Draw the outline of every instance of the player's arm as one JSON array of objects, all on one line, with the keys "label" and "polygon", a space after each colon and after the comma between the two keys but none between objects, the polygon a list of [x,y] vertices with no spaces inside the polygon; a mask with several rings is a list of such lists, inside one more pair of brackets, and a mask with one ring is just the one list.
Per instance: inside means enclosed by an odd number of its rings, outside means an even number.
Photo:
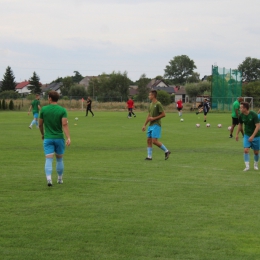
[{"label": "player's arm", "polygon": [[238,119],[239,117],[239,109],[236,109],[235,112]]},{"label": "player's arm", "polygon": [[28,116],[30,114],[32,107],[32,105],[30,105],[28,113]]},{"label": "player's arm", "polygon": [[248,140],[251,142],[252,142],[255,136],[258,132],[259,131],[260,123],[256,123],[255,126],[256,126],[254,131],[252,135],[250,136]]},{"label": "player's arm", "polygon": [[158,116],[154,117],[149,117],[149,121],[152,121],[160,119],[166,116],[165,112],[163,110]]},{"label": "player's arm", "polygon": [[147,123],[149,122],[150,115],[149,113],[146,119],[145,123],[142,128],[142,131],[145,131]]},{"label": "player's arm", "polygon": [[42,137],[43,140],[44,138],[44,133],[43,124],[44,122],[42,118],[40,118],[39,121],[39,127]]},{"label": "player's arm", "polygon": [[38,104],[38,109],[41,110],[41,106],[39,105]]},{"label": "player's arm", "polygon": [[66,144],[67,145],[69,146],[71,142],[70,137],[69,129],[68,126],[68,122],[67,118],[62,118],[62,122],[63,130],[67,139]]}]

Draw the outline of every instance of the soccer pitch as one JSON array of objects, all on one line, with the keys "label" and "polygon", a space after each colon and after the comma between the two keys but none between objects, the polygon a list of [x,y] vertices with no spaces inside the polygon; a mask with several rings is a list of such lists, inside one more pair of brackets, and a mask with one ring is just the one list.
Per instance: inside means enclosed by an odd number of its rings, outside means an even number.
[{"label": "soccer pitch", "polygon": [[[21,112],[0,112],[0,119],[1,178],[0,199],[1,204],[0,217],[0,259],[24,259],[28,260],[55,259],[69,260],[80,259],[181,259],[214,260],[260,259],[260,210],[258,204],[260,196],[259,182],[260,178],[259,172],[253,170],[253,157],[252,150],[250,154],[251,170],[244,173],[242,138],[237,143],[234,139],[229,139],[227,128],[231,123],[231,115],[209,113],[207,123],[211,124],[211,128],[206,128],[202,115],[197,116],[193,113],[184,114],[182,123],[176,113],[167,113],[162,122],[162,141],[172,153],[166,162],[163,151],[154,146],[152,161],[146,161],[146,135],[141,129],[148,113],[137,111],[137,118],[127,119],[127,112],[95,112],[95,117],[85,117],[83,112],[68,112],[72,145],[67,148],[64,158],[65,167],[64,184],[56,184],[56,171],[53,172],[53,187],[47,187],[44,171],[44,158],[41,136],[38,129],[29,130],[28,126],[33,117]],[[223,128],[217,128],[217,124],[222,124]],[[200,122],[200,129],[194,126]]]}]

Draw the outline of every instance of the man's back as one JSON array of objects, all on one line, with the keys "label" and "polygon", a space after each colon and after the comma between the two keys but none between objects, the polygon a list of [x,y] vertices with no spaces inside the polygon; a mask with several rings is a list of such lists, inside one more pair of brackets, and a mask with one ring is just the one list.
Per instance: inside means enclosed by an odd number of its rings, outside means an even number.
[{"label": "man's back", "polygon": [[40,105],[40,101],[36,99],[34,100],[33,100],[31,104],[32,106],[32,110],[34,113],[38,113],[39,111],[39,110],[38,106]]}]

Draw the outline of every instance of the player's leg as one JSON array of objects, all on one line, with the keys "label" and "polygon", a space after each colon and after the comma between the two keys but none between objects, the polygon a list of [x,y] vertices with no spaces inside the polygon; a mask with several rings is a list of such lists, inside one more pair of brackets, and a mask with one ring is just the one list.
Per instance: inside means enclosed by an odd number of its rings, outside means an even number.
[{"label": "player's leg", "polygon": [[39,117],[38,113],[35,113],[34,116],[35,123],[37,128],[39,127],[38,124],[38,117]]},{"label": "player's leg", "polygon": [[151,139],[152,128],[149,126],[147,130],[147,158],[146,156],[145,160],[152,160],[152,137]]},{"label": "player's leg", "polygon": [[[238,125],[239,122],[238,118],[233,118],[232,116],[232,125],[230,131],[230,138],[234,137],[233,136],[233,132],[236,125]],[[243,128],[241,131],[243,135],[244,136]]]},{"label": "player's leg", "polygon": [[165,160],[167,160],[168,159],[171,152],[165,147],[166,146],[157,140],[161,137],[161,127],[159,125],[155,125],[153,126],[152,137],[152,143],[164,151],[165,155]]},{"label": "player's leg", "polygon": [[92,115],[93,118],[94,114],[91,109],[90,107],[90,111]]},{"label": "player's leg", "polygon": [[133,107],[131,110],[131,115],[135,115],[133,116],[136,117],[135,113],[133,111]]},{"label": "player's leg", "polygon": [[34,117],[30,125],[29,126],[30,129],[32,129],[32,127],[35,123],[36,125],[36,119],[35,114],[33,115]]},{"label": "player's leg", "polygon": [[182,117],[182,107],[180,110],[180,117]]},{"label": "player's leg", "polygon": [[128,118],[131,118],[131,108],[128,108]]},{"label": "player's leg", "polygon": [[52,177],[51,179],[52,171],[52,165],[54,153],[54,147],[53,140],[51,139],[44,139],[43,146],[44,146],[45,160],[45,172],[48,186],[52,186]]},{"label": "player's leg", "polygon": [[251,143],[249,141],[249,136],[245,135],[244,138],[243,145],[244,143],[244,160],[246,168],[245,167],[244,171],[248,171],[250,168],[249,162],[250,160],[249,152],[250,152]]},{"label": "player's leg", "polygon": [[65,140],[63,139],[55,139],[54,141],[55,145],[56,161],[56,169],[58,176],[57,182],[58,184],[62,184],[63,182],[63,176],[64,168],[63,155],[65,151]]},{"label": "player's leg", "polygon": [[260,137],[255,137],[252,143],[252,148],[254,151],[254,169],[257,170],[258,170],[259,153],[260,147]]},{"label": "player's leg", "polygon": [[88,116],[88,107],[86,110],[86,116]]}]

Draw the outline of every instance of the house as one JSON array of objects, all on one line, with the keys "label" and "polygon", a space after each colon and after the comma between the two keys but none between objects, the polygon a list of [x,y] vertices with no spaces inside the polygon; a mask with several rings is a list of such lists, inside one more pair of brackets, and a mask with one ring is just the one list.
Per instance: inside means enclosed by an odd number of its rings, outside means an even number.
[{"label": "house", "polygon": [[183,103],[187,103],[189,102],[189,98],[187,94],[184,86],[176,86],[175,91],[176,89],[175,96],[175,102],[176,102],[181,98],[183,102]]},{"label": "house", "polygon": [[129,88],[129,95],[132,96],[139,94],[138,93],[138,86],[134,85],[130,85]]},{"label": "house", "polygon": [[43,95],[45,95],[45,93],[52,90],[58,92],[60,95],[61,93],[60,87],[61,88],[63,83],[62,82],[58,82],[57,84],[57,82],[53,82],[53,83],[47,85],[43,88],[42,89]]},{"label": "house", "polygon": [[169,95],[170,93],[170,95],[175,93],[173,86],[171,86],[166,83],[162,80],[157,79],[153,79],[148,83],[147,88],[149,88],[151,90],[161,90],[166,91]]},{"label": "house", "polygon": [[90,80],[94,78],[98,78],[98,76],[87,76],[83,78],[79,83],[79,84],[84,86],[86,90],[87,90],[89,86]]},{"label": "house", "polygon": [[19,94],[24,95],[28,95],[32,92],[31,91],[28,87],[33,86],[29,84],[31,83],[30,82],[25,80],[25,81],[22,82],[17,84],[15,88],[15,89]]}]

